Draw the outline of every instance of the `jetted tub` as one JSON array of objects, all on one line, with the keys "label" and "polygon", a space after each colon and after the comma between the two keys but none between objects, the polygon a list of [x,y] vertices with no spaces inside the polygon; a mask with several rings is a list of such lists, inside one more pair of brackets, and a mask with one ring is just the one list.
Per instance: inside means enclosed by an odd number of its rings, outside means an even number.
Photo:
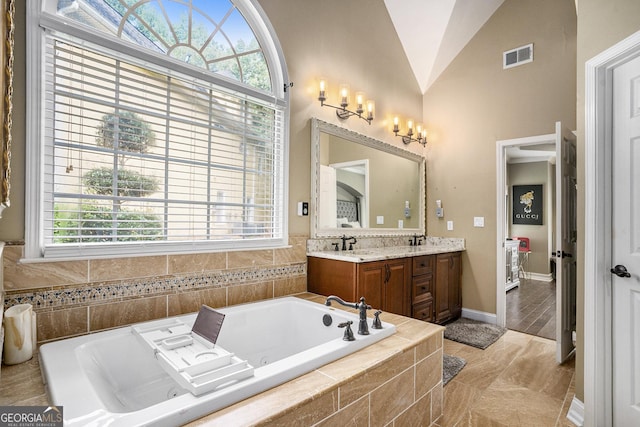
[{"label": "jetted tub", "polygon": [[[165,319],[45,344],[40,347],[40,361],[43,378],[53,404],[64,406],[64,426],[114,426],[161,425],[174,426],[196,419],[283,383],[389,336],[395,332],[395,326],[382,321],[383,329],[369,328],[370,335],[358,335],[358,313],[340,310],[294,297],[276,299],[218,309],[225,317],[216,345],[247,361],[254,368],[253,376],[223,384],[209,392],[196,396],[185,389],[163,369],[153,353],[133,332],[135,328],[153,327],[167,321]],[[344,330],[336,325],[351,320],[356,341],[343,341]],[[196,313],[172,318],[192,326],[196,317]],[[325,327],[326,314],[331,316],[331,324]]]}]

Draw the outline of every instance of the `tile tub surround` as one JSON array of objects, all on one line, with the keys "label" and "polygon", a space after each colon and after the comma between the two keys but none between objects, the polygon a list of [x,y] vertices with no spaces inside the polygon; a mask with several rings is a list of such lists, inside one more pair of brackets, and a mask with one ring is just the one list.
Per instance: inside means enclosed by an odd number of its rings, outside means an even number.
[{"label": "tile tub surround", "polygon": [[[434,425],[443,412],[442,366],[443,327],[393,314],[383,313],[381,318],[396,325],[396,334],[355,353],[331,363],[282,385],[192,422],[188,426],[252,426],[256,425],[285,426],[365,425],[376,426]],[[36,359],[10,368],[4,381],[0,384],[0,405],[16,405],[31,404],[48,405],[37,363]],[[298,296],[323,304],[326,298],[306,293]],[[12,394],[12,389],[18,384],[24,384],[19,395]]]},{"label": "tile tub surround", "polygon": [[298,293],[306,291],[306,236],[289,236],[290,247],[280,249],[176,255],[46,262],[22,262],[23,245],[6,245],[4,252],[4,309],[20,303],[31,303],[37,314],[39,342],[80,335],[133,323],[197,311],[202,304],[219,307]]}]

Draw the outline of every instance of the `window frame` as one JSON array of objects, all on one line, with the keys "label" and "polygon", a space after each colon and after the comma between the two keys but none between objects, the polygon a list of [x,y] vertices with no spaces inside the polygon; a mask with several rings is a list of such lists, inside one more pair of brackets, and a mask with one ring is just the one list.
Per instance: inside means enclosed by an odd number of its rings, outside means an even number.
[{"label": "window frame", "polygon": [[[253,88],[240,82],[184,64],[151,51],[140,51],[136,46],[111,35],[98,35],[62,17],[53,16],[45,7],[56,2],[43,0],[27,0],[27,67],[26,84],[27,123],[35,123],[26,129],[25,212],[25,259],[39,260],[103,258],[165,254],[261,249],[284,247],[288,245],[288,227],[289,119],[290,114],[289,95],[284,83],[288,81],[287,69],[283,53],[275,33],[264,12],[255,0],[231,0],[251,27],[262,48],[272,82],[272,93]],[[217,241],[170,241],[85,244],[62,247],[47,247],[45,252],[44,233],[44,189],[45,123],[44,118],[45,58],[44,51],[46,31],[60,33],[85,42],[89,48],[141,59],[149,69],[169,75],[173,72],[220,86],[225,89],[237,91],[262,100],[269,101],[283,109],[282,120],[278,130],[282,137],[279,167],[275,170],[274,205],[279,215],[280,236],[270,238]]]}]

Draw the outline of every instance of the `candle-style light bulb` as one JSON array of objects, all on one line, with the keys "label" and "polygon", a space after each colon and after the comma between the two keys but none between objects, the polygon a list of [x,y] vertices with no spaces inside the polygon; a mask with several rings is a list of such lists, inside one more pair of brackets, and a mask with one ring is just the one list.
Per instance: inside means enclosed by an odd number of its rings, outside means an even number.
[{"label": "candle-style light bulb", "polygon": [[375,105],[374,101],[370,100],[368,100],[367,103],[367,118],[369,121],[373,120],[374,116]]},{"label": "candle-style light bulb", "polygon": [[346,108],[348,106],[349,102],[349,86],[345,84],[342,84],[339,91],[341,100],[340,104],[342,108]]},{"label": "candle-style light bulb", "polygon": [[412,120],[408,120],[407,125],[408,128],[407,135],[411,136],[412,134],[413,136],[413,122]]},{"label": "candle-style light bulb", "polygon": [[326,81],[323,79],[321,79],[319,85],[319,93],[318,100],[321,100],[319,101],[324,102],[326,99]]},{"label": "candle-style light bulb", "polygon": [[364,111],[363,107],[364,99],[364,94],[361,92],[357,92],[356,95],[356,111],[358,114],[362,114]]},{"label": "candle-style light bulb", "polygon": [[394,126],[393,130],[396,135],[399,131],[399,120],[397,116],[395,117],[394,118]]}]

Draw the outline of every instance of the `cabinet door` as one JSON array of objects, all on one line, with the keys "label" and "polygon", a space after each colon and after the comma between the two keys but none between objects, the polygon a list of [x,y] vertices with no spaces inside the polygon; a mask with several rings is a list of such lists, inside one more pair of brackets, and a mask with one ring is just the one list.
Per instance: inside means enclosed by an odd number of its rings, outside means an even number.
[{"label": "cabinet door", "polygon": [[358,264],[358,274],[357,293],[354,301],[358,301],[360,297],[365,297],[366,303],[370,305],[375,309],[380,309],[385,310],[383,302],[383,291],[387,275],[386,261],[377,261]]},{"label": "cabinet door", "polygon": [[460,253],[438,254],[436,261],[435,305],[435,323],[441,323],[460,316],[462,307],[460,283],[461,264],[460,263]]},{"label": "cabinet door", "polygon": [[408,259],[404,258],[387,261],[388,275],[388,279],[384,286],[383,310],[393,313],[408,316],[410,315],[410,308],[409,304],[410,294],[408,285],[410,280],[410,265]]},{"label": "cabinet door", "polygon": [[349,262],[322,258],[308,257],[307,287],[309,292],[315,293],[325,296],[335,295],[346,301],[356,301],[356,264]]}]

